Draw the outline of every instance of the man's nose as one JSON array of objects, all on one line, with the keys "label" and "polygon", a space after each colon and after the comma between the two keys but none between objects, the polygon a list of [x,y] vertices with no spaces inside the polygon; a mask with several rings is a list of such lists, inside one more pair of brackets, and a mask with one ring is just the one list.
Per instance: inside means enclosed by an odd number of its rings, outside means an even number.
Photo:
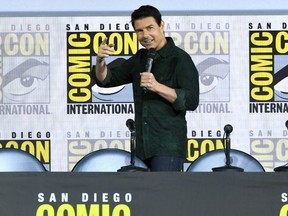
[{"label": "man's nose", "polygon": [[145,28],[143,31],[143,37],[145,37],[149,36],[148,32]]}]

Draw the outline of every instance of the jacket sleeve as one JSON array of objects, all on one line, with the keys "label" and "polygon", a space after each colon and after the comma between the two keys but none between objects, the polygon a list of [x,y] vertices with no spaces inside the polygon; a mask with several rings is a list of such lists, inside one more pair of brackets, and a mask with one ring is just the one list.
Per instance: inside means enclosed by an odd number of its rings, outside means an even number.
[{"label": "jacket sleeve", "polygon": [[173,105],[174,109],[179,110],[194,110],[198,107],[199,103],[199,75],[195,65],[190,56],[188,54],[183,57],[181,57],[176,68],[177,72],[177,83],[178,87],[176,89],[177,98],[174,102]]}]

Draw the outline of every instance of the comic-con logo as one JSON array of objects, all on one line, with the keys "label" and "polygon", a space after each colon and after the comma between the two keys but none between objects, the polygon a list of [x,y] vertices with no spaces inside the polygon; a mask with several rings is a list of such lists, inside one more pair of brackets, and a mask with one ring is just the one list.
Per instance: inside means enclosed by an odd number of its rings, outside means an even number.
[{"label": "comic-con logo", "polygon": [[[49,32],[31,32],[27,33],[21,32],[15,32],[11,33],[0,33],[0,59],[1,65],[0,70],[1,100],[1,104],[7,104],[6,108],[0,110],[9,110],[8,104],[46,104],[50,102],[49,75],[50,71],[49,62],[49,45],[50,43]],[[22,108],[25,113],[30,114],[29,108],[26,107]],[[13,114],[17,114],[14,110]],[[5,112],[0,114],[6,114]],[[9,109],[14,109],[13,107]]]},{"label": "comic-con logo", "polygon": [[192,162],[194,161],[206,153],[211,151],[224,148],[224,143],[222,139],[220,138],[198,138],[196,139],[188,139],[187,146],[188,151],[187,162]]},{"label": "comic-con logo", "polygon": [[35,133],[35,134],[31,132],[26,133],[22,132],[13,132],[11,133],[11,137],[12,138],[3,140],[5,139],[0,140],[0,149],[3,148],[8,148],[19,149],[28,153],[32,155],[36,158],[45,166],[46,170],[50,170],[51,158],[51,142],[50,138],[51,136],[50,132],[43,133],[39,132]]},{"label": "comic-con logo", "polygon": [[281,113],[288,112],[288,107],[287,103],[288,99],[288,65],[287,61],[288,45],[287,38],[288,40],[288,31],[267,31],[250,31],[249,36],[250,42],[249,46],[250,62],[250,113]]},{"label": "comic-con logo", "polygon": [[[68,170],[72,170],[75,165],[79,161],[85,156],[91,152],[96,151],[103,149],[108,149],[110,148],[115,149],[119,149],[127,151],[127,152],[130,151],[130,142],[129,138],[125,139],[122,139],[117,138],[113,139],[69,139],[68,142]],[[117,152],[113,155],[117,157]]]},{"label": "comic-con logo", "polygon": [[262,137],[260,138],[250,138],[250,151],[251,155],[261,163],[266,171],[272,171],[273,173],[273,169],[278,166],[286,164],[288,160],[288,139],[286,138],[276,138],[268,137],[264,138]]},{"label": "comic-con logo", "polygon": [[230,102],[230,69],[229,48],[230,38],[228,29],[230,25],[226,25],[227,29],[221,29],[205,31],[166,31],[166,35],[172,37],[176,45],[186,51],[192,58],[199,73],[200,100],[201,102],[195,112],[204,113],[229,113],[230,111],[227,102]]},{"label": "comic-con logo", "polygon": [[78,215],[78,216],[82,215],[107,216],[132,216],[131,204],[133,203],[133,194],[128,192],[126,193],[101,193],[97,192],[68,193],[47,193],[39,192],[37,196],[37,201],[39,204],[35,213],[36,216],[62,216],[69,215],[73,216]]},{"label": "comic-con logo", "polygon": [[133,109],[132,105],[127,103],[133,103],[132,85],[127,85],[111,88],[101,88],[94,83],[90,74],[92,68],[95,64],[98,48],[103,40],[107,37],[108,43],[114,44],[115,50],[114,54],[108,59],[107,64],[108,67],[114,67],[119,65],[126,59],[137,52],[139,46],[137,36],[134,32],[67,32],[67,76],[68,90],[67,95],[68,101],[67,114],[79,114],[112,113],[133,113]]},{"label": "comic-con logo", "polygon": [[[133,104],[132,85],[126,85],[110,88],[101,88],[93,83],[89,74],[95,62],[98,47],[105,38],[108,38],[108,43],[115,44],[115,53],[107,61],[108,67],[116,66],[122,63],[126,59],[137,52],[139,45],[135,32],[67,32],[67,73],[68,75],[67,114],[93,114],[98,113],[102,114],[133,113],[132,102]],[[229,108],[227,104],[230,100],[230,81],[229,74],[230,70],[229,57],[229,24],[228,29],[211,31],[173,31],[166,28],[165,35],[173,38],[175,45],[180,47],[192,56],[197,68],[199,72],[200,88],[200,97],[202,102],[210,102],[201,104],[196,112],[215,112],[219,113],[230,112]]]}]

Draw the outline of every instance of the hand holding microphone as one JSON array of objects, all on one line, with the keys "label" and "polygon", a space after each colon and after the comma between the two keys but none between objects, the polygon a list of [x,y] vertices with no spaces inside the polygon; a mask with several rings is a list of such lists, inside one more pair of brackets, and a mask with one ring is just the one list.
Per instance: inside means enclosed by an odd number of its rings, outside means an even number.
[{"label": "hand holding microphone", "polygon": [[141,79],[140,86],[145,88],[144,89],[144,90],[149,89],[147,90],[153,91],[155,87],[155,86],[158,82],[156,80],[154,76],[151,72],[153,63],[154,60],[156,55],[156,51],[155,48],[150,48],[148,51],[147,56],[146,67],[146,71],[142,73],[140,73]]},{"label": "hand holding microphone", "polygon": [[156,49],[154,48],[150,48],[147,53],[147,56],[146,69],[147,72],[151,72],[152,68],[152,65],[156,55]]},{"label": "hand holding microphone", "polygon": [[147,90],[154,91],[155,91],[155,87],[158,83],[153,74],[149,72],[142,72],[144,73],[140,73],[141,79],[141,81],[140,86],[144,88],[144,90],[149,89]]}]

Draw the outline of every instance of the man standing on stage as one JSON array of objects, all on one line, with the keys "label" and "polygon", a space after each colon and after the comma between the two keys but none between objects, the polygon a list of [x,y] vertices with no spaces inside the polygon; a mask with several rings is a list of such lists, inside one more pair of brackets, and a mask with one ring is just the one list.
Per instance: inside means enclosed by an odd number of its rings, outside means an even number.
[{"label": "man standing on stage", "polygon": [[107,44],[107,40],[104,40],[100,46],[96,61],[96,66],[92,68],[95,73],[97,86],[106,87],[110,87],[117,86],[129,83],[133,83],[136,131],[136,156],[143,160],[151,171],[181,171],[187,154],[187,125],[185,117],[187,110],[195,110],[199,103],[199,82],[198,72],[189,54],[175,46],[171,37],[165,37],[164,30],[164,23],[160,12],[153,6],[145,5],[134,11],[131,15],[131,21],[139,41],[144,48],[138,50],[136,54],[117,67],[108,69],[104,59],[108,57],[114,53],[113,44]]}]

